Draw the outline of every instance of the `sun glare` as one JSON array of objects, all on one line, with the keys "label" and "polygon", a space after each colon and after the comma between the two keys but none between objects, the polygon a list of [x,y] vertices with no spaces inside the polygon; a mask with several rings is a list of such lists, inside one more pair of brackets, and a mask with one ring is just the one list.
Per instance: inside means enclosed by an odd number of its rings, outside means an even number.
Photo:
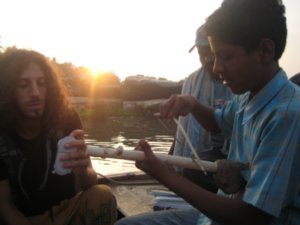
[{"label": "sun glare", "polygon": [[108,71],[98,68],[91,68],[90,66],[89,70],[92,77],[95,78],[99,77],[104,74],[108,72]]},{"label": "sun glare", "polygon": [[[12,0],[3,2],[2,11],[0,15],[1,31],[0,36],[0,43],[2,47],[16,46],[22,48],[29,48],[40,52],[51,58],[55,58],[62,62],[71,62],[75,65],[91,68],[91,77],[97,77],[106,72],[112,71],[122,80],[129,76],[139,74],[158,77],[162,77],[172,80],[180,80],[187,76],[199,66],[198,53],[189,54],[188,50],[194,43],[196,30],[215,9],[220,6],[222,0],[211,0],[207,1],[195,0],[184,1],[178,0],[132,0],[128,1],[118,0],[102,1],[98,0],[86,1],[81,0],[73,1],[53,1],[47,0],[43,1],[31,0],[23,1]],[[298,42],[300,35],[298,27],[299,22],[298,9],[300,5],[300,1],[292,0],[285,0],[286,5],[289,31],[287,48],[281,61],[282,66],[287,70],[288,74],[294,74],[300,70],[296,61],[299,50]],[[10,17],[12,12],[19,16],[11,19],[9,23],[1,22]],[[36,29],[36,17],[43,25]],[[48,27],[55,27],[55,33]],[[55,10],[55,17],[51,14]],[[18,4],[18,9],[14,6]]]}]

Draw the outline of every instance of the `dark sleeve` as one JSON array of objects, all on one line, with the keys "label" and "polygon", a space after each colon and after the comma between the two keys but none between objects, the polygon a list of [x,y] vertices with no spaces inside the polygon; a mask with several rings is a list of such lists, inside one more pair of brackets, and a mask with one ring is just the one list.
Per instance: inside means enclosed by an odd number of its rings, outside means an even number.
[{"label": "dark sleeve", "polygon": [[299,86],[300,86],[300,73],[297,74],[290,78],[290,80]]},{"label": "dark sleeve", "polygon": [[0,181],[7,179],[8,179],[7,167],[6,167],[4,162],[2,161],[4,160],[0,160]]},{"label": "dark sleeve", "polygon": [[65,121],[64,128],[64,133],[65,135],[69,135],[70,133],[71,132],[76,129],[82,129],[83,127],[79,116],[77,112],[74,110],[67,120]]},{"label": "dark sleeve", "polygon": [[8,176],[7,159],[7,144],[4,137],[3,137],[1,133],[0,140],[0,181],[7,179],[10,176]]}]

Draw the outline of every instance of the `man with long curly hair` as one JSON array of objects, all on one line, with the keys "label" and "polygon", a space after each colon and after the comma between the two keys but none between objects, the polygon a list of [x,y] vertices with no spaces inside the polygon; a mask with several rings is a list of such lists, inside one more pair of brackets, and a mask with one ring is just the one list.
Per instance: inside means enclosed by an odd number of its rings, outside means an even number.
[{"label": "man with long curly hair", "polygon": [[[97,176],[92,166],[90,157],[85,154],[85,148],[84,135],[79,117],[69,103],[66,90],[60,79],[59,74],[55,68],[46,57],[36,51],[12,48],[3,53],[0,59],[0,197],[0,222],[11,225],[40,224],[46,225],[55,224],[61,225],[68,224],[106,224],[113,224],[116,218],[116,201],[110,189],[104,185],[97,185]],[[57,150],[57,141],[66,136],[72,136],[72,140],[63,146],[67,150],[74,149],[58,157]],[[62,164],[61,169],[66,172],[61,174],[53,170],[56,159]]]}]

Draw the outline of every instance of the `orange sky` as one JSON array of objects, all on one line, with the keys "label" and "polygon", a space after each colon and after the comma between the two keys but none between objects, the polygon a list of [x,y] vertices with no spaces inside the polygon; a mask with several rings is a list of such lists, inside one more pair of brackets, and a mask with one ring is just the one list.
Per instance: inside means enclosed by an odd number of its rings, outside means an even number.
[{"label": "orange sky", "polygon": [[[171,80],[180,80],[199,67],[199,61],[196,51],[189,55],[188,51],[194,41],[196,28],[201,25],[209,14],[220,5],[221,0],[84,0],[10,0],[1,2],[0,27],[1,45],[5,47],[14,45],[36,50],[50,57],[55,57],[61,62],[71,62],[77,66],[88,66],[95,70],[114,71],[122,80],[129,75],[141,74],[158,77],[164,77]],[[300,71],[300,64],[298,60],[300,33],[299,25],[300,19],[298,15],[300,7],[300,0],[286,0],[287,15],[289,32],[287,48],[280,62],[290,76]]]}]

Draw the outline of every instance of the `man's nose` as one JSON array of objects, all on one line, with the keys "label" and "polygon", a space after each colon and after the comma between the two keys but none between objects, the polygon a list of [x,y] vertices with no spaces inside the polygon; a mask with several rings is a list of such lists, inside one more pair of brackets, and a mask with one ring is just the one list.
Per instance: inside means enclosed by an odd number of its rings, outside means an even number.
[{"label": "man's nose", "polygon": [[38,84],[36,82],[32,82],[30,88],[30,95],[33,96],[39,96],[40,94],[40,90]]}]

